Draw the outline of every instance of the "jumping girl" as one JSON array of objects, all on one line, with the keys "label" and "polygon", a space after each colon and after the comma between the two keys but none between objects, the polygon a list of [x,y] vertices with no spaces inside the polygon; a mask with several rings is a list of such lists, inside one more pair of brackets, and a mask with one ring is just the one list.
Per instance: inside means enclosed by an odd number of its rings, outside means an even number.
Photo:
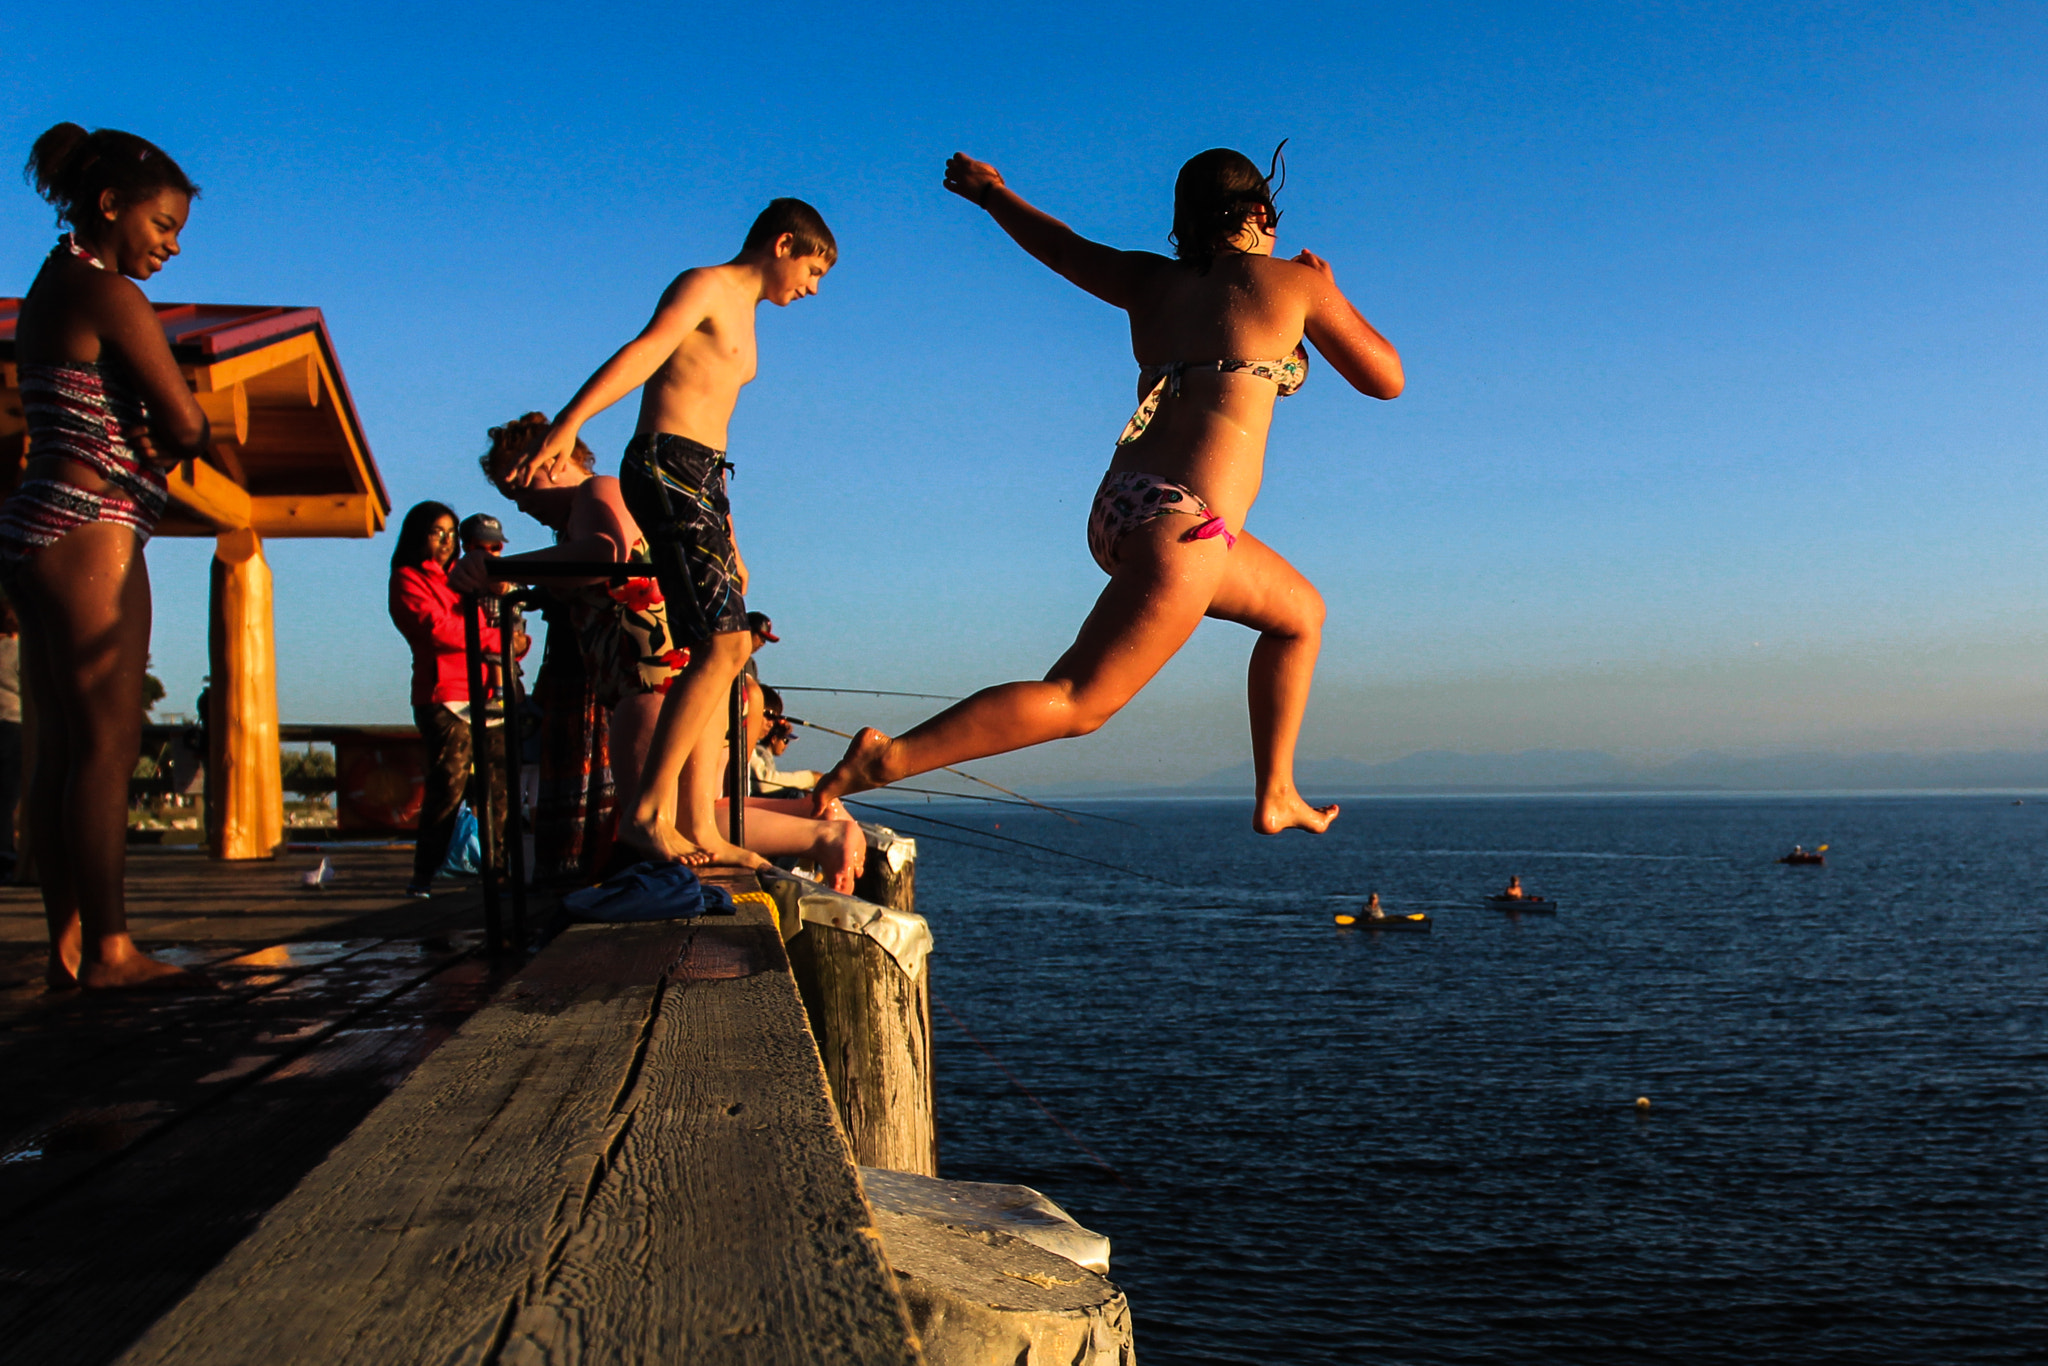
[{"label": "jumping girl", "polygon": [[150,278],[180,251],[179,238],[198,190],[166,153],[134,134],[64,123],[36,139],[25,173],[70,228],[44,263],[20,308],[15,349],[30,445],[21,483],[0,508],[0,582],[22,622],[24,678],[37,720],[31,835],[51,939],[46,981],[51,990],[202,986],[205,980],[142,954],[127,929],[124,894],[128,786],[139,752],[152,605],[143,549],[167,502],[165,469],[209,446],[208,422],[182,377],[149,300],[133,282]]},{"label": "jumping girl", "polygon": [[1114,249],[1081,237],[1010,190],[994,167],[957,153],[947,164],[944,187],[983,208],[1026,251],[1077,286],[1129,313],[1141,403],[1121,436],[1089,516],[1088,549],[1111,580],[1071,646],[1042,681],[1009,683],[983,690],[896,738],[865,728],[815,791],[819,804],[958,762],[1095,731],[1130,700],[1186,642],[1204,616],[1245,624],[1260,634],[1251,656],[1248,689],[1256,783],[1255,830],[1326,829],[1339,808],[1309,806],[1295,789],[1292,762],[1319,648],[1324,606],[1313,585],[1243,525],[1258,492],[1274,402],[1298,390],[1308,373],[1304,336],[1346,381],[1365,395],[1392,400],[1405,385],[1398,353],[1337,289],[1330,266],[1307,250],[1286,261],[1273,258],[1277,213],[1269,180],[1240,152],[1214,148],[1187,161],[1176,178],[1172,257]]}]

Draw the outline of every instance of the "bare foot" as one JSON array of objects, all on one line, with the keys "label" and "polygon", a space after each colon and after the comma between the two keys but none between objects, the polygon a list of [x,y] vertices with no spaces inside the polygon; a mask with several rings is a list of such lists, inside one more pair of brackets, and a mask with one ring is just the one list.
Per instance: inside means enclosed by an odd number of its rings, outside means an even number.
[{"label": "bare foot", "polygon": [[208,977],[138,954],[115,962],[91,962],[83,964],[77,976],[77,984],[88,991],[193,992],[218,992],[221,988]]},{"label": "bare foot", "polygon": [[863,832],[858,824],[850,821],[837,820],[830,822],[831,828],[821,839],[816,852],[833,890],[842,895],[851,895],[864,868],[867,849]]},{"label": "bare foot", "polygon": [[734,844],[722,837],[716,835],[695,842],[705,850],[707,863],[720,866],[736,866],[753,870],[759,870],[771,866],[767,859],[758,854]]},{"label": "bare foot", "polygon": [[1303,829],[1315,833],[1323,833],[1341,812],[1337,804],[1319,808],[1309,806],[1296,791],[1289,790],[1262,798],[1257,805],[1253,820],[1253,828],[1261,834],[1274,835],[1288,829]]},{"label": "bare foot", "polygon": [[685,838],[671,827],[657,820],[644,823],[632,817],[619,822],[615,835],[615,844],[622,845],[649,863],[679,863],[689,867],[702,867],[712,862],[712,855],[697,844]]},{"label": "bare foot", "polygon": [[886,785],[887,780],[880,772],[881,761],[892,741],[890,737],[869,726],[859,731],[838,764],[819,781],[812,794],[813,814],[822,818],[837,798]]}]

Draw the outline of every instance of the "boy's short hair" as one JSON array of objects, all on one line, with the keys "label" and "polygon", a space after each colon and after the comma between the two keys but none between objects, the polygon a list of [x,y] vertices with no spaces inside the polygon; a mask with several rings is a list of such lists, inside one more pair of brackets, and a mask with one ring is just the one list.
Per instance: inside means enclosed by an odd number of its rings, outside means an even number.
[{"label": "boy's short hair", "polygon": [[836,262],[837,246],[834,236],[817,210],[802,200],[786,197],[773,199],[753,223],[743,244],[743,252],[772,247],[785,232],[792,236],[792,255],[798,257],[816,255],[824,257],[828,264]]}]

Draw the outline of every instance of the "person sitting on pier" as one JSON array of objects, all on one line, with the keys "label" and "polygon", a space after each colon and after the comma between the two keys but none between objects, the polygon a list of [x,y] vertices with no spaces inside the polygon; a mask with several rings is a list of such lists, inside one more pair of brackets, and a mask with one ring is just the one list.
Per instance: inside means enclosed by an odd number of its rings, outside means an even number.
[{"label": "person sitting on pier", "polygon": [[782,306],[815,294],[837,257],[836,241],[816,209],[798,199],[780,198],[758,215],[734,260],[684,272],[670,284],[648,325],[592,375],[554,421],[536,451],[511,472],[508,482],[521,485],[573,464],[581,426],[638,387],[642,392],[638,424],[621,466],[620,495],[648,539],[673,628],[689,647],[691,659],[663,703],[649,751],[648,776],[635,809],[622,812],[618,839],[648,859],[762,867],[761,855],[733,844],[718,827],[715,811],[728,689],[752,653],[744,598],[748,574],[737,549],[726,491],[728,426],[741,389],[756,373],[755,311],[763,301]]},{"label": "person sitting on pier", "polygon": [[811,770],[780,770],[775,763],[795,739],[794,727],[785,714],[783,699],[775,689],[762,684],[764,733],[753,750],[750,775],[753,794],[765,797],[797,797],[814,789],[822,774]]},{"label": "person sitting on pier", "polygon": [[751,651],[743,671],[752,679],[759,681],[758,654],[765,645],[779,642],[780,638],[774,631],[772,621],[767,614],[759,611],[750,611],[747,615],[748,630],[751,637]]},{"label": "person sitting on pier", "polygon": [[1176,181],[1173,236],[1177,259],[1093,243],[1025,201],[992,166],[957,153],[947,164],[944,187],[987,212],[1024,250],[1079,287],[1128,313],[1139,373],[1140,405],[1120,436],[1089,516],[1088,550],[1110,580],[1072,645],[1041,681],[1008,683],[983,690],[896,738],[864,728],[815,792],[820,803],[945,766],[1094,731],[1125,705],[1181,649],[1205,616],[1244,624],[1257,632],[1248,685],[1256,791],[1253,828],[1270,835],[1293,827],[1321,833],[1338,814],[1337,806],[1311,807],[1296,790],[1292,763],[1320,645],[1323,605],[1312,583],[1244,526],[1260,483],[1274,402],[1300,388],[1308,370],[1304,334],[1355,390],[1386,400],[1399,395],[1405,382],[1398,354],[1337,289],[1330,266],[1306,250],[1287,261],[1273,256],[1277,219],[1270,180],[1239,152],[1213,148],[1186,162]]},{"label": "person sitting on pier", "polygon": [[49,254],[19,308],[14,345],[28,441],[19,482],[0,510],[0,583],[22,621],[25,679],[35,721],[31,837],[50,938],[45,984],[50,990],[204,987],[206,979],[142,953],[126,921],[124,880],[130,780],[139,757],[152,606],[144,548],[167,504],[166,469],[210,450],[210,425],[179,370],[154,308],[135,282],[150,279],[176,255],[197,187],[162,149],[131,133],[59,123],[36,139],[26,171],[69,229]]},{"label": "person sitting on pier", "polygon": [[[650,577],[611,584],[599,580],[543,579],[543,586],[568,602],[579,648],[599,705],[610,711],[609,744],[617,810],[627,813],[642,804],[657,724],[673,682],[687,666],[691,654],[671,634],[666,598],[653,575],[646,537],[623,498],[619,479],[595,474],[595,455],[579,440],[568,463],[547,465],[528,484],[511,484],[506,476],[539,446],[550,425],[545,415],[535,411],[489,431],[490,446],[480,462],[487,479],[523,512],[556,533],[557,545],[513,557],[493,557],[485,546],[455,566],[449,581],[458,592],[483,592],[504,575],[518,576],[518,566],[556,561],[648,564]],[[850,892],[865,860],[865,839],[843,809],[829,819],[812,818],[807,803],[749,803],[748,848],[758,855],[803,857],[822,869],[836,890]],[[720,772],[725,748],[723,733],[717,735]],[[749,715],[761,719],[764,707],[756,700]]]}]

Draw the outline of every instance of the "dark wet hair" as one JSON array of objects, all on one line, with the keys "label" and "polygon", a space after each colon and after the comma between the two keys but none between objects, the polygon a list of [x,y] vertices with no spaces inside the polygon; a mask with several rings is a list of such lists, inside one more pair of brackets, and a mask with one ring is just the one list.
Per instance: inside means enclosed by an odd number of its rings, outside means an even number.
[{"label": "dark wet hair", "polygon": [[167,188],[196,199],[201,192],[171,157],[145,139],[124,131],[103,128],[90,132],[68,121],[51,127],[36,140],[24,168],[24,176],[55,209],[59,220],[76,228],[88,225],[97,214],[103,193],[112,189],[119,207],[146,199]]},{"label": "dark wet hair", "polygon": [[[491,445],[478,461],[486,477],[499,492],[506,493],[505,476],[510,466],[532,450],[553,423],[544,413],[531,412],[487,431]],[[584,469],[594,471],[596,463],[594,452],[579,437],[574,448],[574,457]]]},{"label": "dark wet hair", "polygon": [[1276,150],[1268,173],[1262,174],[1248,157],[1232,149],[1216,148],[1200,153],[1186,162],[1176,178],[1173,226],[1169,238],[1177,258],[1205,272],[1251,217],[1262,212],[1269,220],[1268,232],[1275,228],[1281,214],[1274,204],[1273,168],[1277,167],[1284,186],[1283,141]]},{"label": "dark wet hair", "polygon": [[743,252],[772,246],[784,232],[792,235],[792,257],[820,255],[830,264],[836,262],[838,250],[835,238],[817,210],[806,202],[793,198],[778,198],[771,201],[752,225],[743,244]]},{"label": "dark wet hair", "polygon": [[393,572],[403,568],[417,567],[431,557],[427,538],[437,520],[445,515],[453,523],[458,521],[457,514],[448,505],[435,501],[426,501],[415,505],[406,513],[399,531],[391,562]]}]

